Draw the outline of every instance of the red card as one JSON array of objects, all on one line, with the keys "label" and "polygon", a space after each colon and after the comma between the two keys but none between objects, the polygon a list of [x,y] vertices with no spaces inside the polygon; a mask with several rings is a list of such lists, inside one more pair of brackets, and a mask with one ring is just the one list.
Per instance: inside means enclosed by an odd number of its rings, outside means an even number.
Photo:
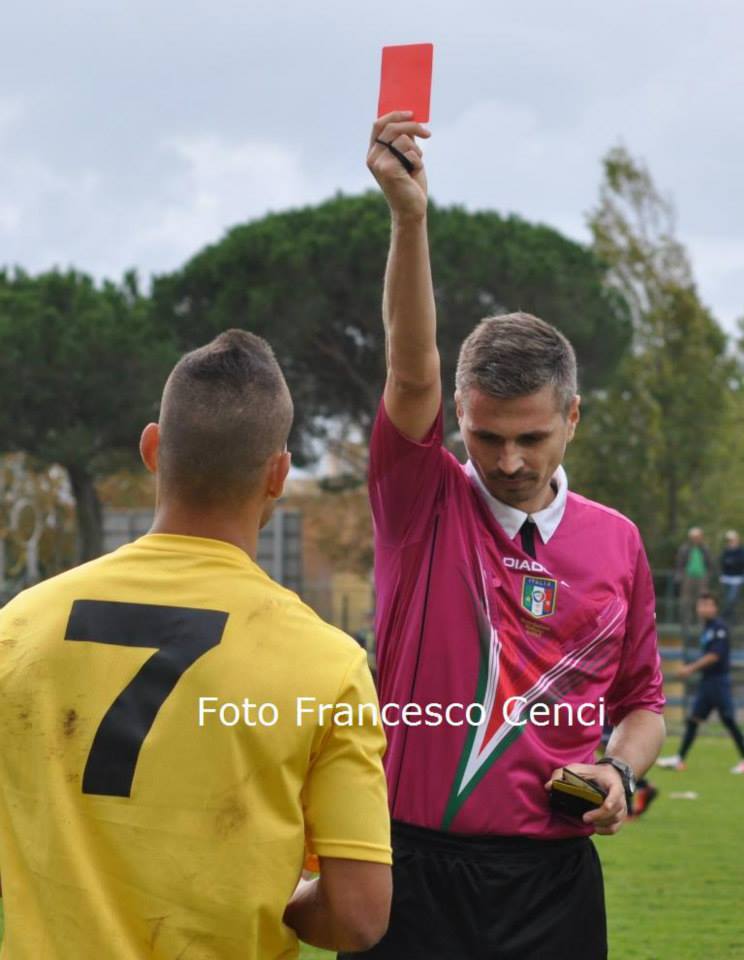
[{"label": "red card", "polygon": [[378,117],[393,111],[412,110],[414,114],[412,120],[425,123],[429,121],[433,55],[433,43],[422,44],[387,46],[383,48],[380,93],[378,107]]}]

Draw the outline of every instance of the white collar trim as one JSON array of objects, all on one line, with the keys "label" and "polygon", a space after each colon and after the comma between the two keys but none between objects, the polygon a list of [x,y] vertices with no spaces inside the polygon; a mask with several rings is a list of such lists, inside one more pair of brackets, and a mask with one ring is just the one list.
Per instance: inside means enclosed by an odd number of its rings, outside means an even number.
[{"label": "white collar trim", "polygon": [[568,488],[566,472],[562,466],[558,467],[551,480],[557,487],[556,497],[545,509],[531,515],[519,509],[504,503],[493,496],[486,487],[471,460],[468,460],[464,468],[465,472],[474,482],[484,498],[491,511],[510,539],[514,539],[528,516],[536,525],[543,543],[547,544],[557,529],[563,517],[566,508]]}]

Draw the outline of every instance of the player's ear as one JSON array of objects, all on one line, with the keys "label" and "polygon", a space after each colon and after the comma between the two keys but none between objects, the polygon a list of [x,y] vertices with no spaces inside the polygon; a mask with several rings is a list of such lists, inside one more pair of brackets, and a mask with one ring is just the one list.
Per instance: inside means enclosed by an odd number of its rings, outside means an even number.
[{"label": "player's ear", "polygon": [[285,449],[280,453],[275,454],[270,458],[268,471],[266,493],[272,499],[278,499],[282,496],[285,482],[289,472],[291,464],[291,453]]},{"label": "player's ear", "polygon": [[156,473],[157,469],[157,465],[159,442],[159,425],[156,423],[149,423],[143,430],[140,440],[139,448],[142,461],[148,470],[152,473]]},{"label": "player's ear", "polygon": [[456,416],[459,424],[463,414],[463,409],[462,398],[459,390],[456,390],[454,394],[455,407],[456,411]]}]

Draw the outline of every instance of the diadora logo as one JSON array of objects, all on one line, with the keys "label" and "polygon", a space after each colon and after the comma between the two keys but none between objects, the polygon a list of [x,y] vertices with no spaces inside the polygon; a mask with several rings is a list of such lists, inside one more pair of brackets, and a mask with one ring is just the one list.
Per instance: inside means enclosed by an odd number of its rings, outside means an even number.
[{"label": "diadora logo", "polygon": [[535,560],[529,560],[512,557],[503,557],[503,563],[507,568],[519,571],[527,571],[535,573],[543,573],[547,572],[543,565]]}]

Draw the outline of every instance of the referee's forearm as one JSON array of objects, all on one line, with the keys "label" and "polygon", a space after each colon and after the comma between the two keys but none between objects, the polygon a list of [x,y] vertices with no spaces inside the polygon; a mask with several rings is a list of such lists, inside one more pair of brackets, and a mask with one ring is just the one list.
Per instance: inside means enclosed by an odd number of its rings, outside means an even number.
[{"label": "referee's forearm", "polygon": [[655,763],[667,735],[663,715],[644,709],[639,709],[630,712],[614,730],[607,745],[607,755],[622,759],[630,765],[638,779]]},{"label": "referee's forearm", "polygon": [[383,301],[383,316],[386,338],[386,355],[388,374],[403,386],[425,386],[439,375],[436,335],[436,317],[430,261],[426,217],[413,220],[401,220],[393,216],[391,228],[391,243],[385,278]]}]

